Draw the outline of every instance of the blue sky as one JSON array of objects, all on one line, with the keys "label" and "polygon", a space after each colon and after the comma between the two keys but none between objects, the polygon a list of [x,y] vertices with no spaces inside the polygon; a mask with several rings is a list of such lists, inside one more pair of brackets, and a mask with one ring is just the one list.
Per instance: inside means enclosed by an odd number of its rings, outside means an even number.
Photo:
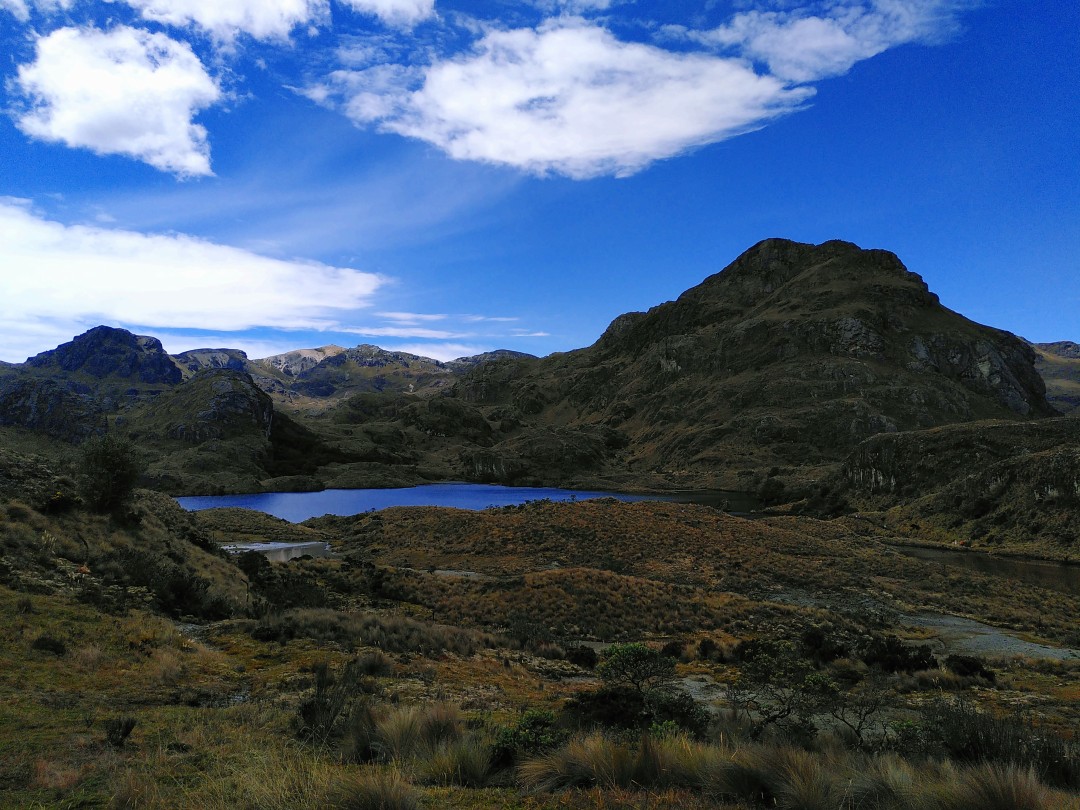
[{"label": "blue sky", "polygon": [[113,0],[0,0],[0,342],[0,359],[18,362],[101,322],[159,336],[171,352],[203,346],[236,346],[256,357],[310,345],[371,343],[444,359],[502,347],[543,354],[589,345],[616,315],[671,300],[767,236],[818,242],[836,238],[896,252],[953,310],[1037,341],[1080,339],[1080,4],[1058,0],[667,0],[491,0]]}]

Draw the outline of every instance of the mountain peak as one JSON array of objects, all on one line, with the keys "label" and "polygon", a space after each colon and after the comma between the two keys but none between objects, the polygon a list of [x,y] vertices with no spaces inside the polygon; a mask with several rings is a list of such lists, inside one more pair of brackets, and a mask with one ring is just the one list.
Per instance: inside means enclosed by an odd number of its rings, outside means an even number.
[{"label": "mountain peak", "polygon": [[149,384],[176,384],[182,380],[182,372],[166,352],[158,339],[150,336],[137,335],[125,329],[103,326],[97,326],[52,350],[45,351],[27,360],[26,367],[41,369],[52,369],[70,373],[81,373],[98,379],[109,378],[129,379]]}]

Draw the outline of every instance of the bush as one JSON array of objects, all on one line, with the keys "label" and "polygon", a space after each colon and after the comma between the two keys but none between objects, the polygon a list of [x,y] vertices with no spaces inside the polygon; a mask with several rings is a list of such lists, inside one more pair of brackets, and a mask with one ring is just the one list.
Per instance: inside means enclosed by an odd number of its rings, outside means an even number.
[{"label": "bush", "polygon": [[512,765],[522,757],[535,755],[560,745],[565,739],[566,733],[557,726],[555,714],[551,711],[531,709],[525,712],[514,726],[501,728],[496,735],[492,748],[492,763],[497,767],[507,767]]},{"label": "bush", "polygon": [[565,649],[565,656],[567,661],[577,666],[587,669],[593,669],[597,666],[598,660],[598,656],[595,650],[591,647],[582,645],[580,646],[570,646]]},{"label": "bush", "polygon": [[907,645],[895,636],[887,635],[873,638],[862,654],[862,660],[869,666],[878,668],[885,672],[892,673],[904,672],[908,673],[937,668],[937,663],[928,645],[914,646]]},{"label": "bush", "polygon": [[950,654],[943,662],[947,670],[961,677],[982,678],[991,683],[996,682],[996,673],[991,669],[987,667],[984,660],[976,656],[970,656],[955,654]]},{"label": "bush", "polygon": [[602,726],[608,728],[637,729],[648,725],[650,716],[647,710],[645,697],[642,692],[626,687],[604,687],[596,691],[584,692],[567,701],[564,707],[564,714],[572,724],[581,727]]},{"label": "bush", "polygon": [[89,439],[81,445],[77,465],[81,494],[89,507],[99,513],[117,509],[128,499],[143,469],[143,464],[133,444],[127,439],[111,434]]},{"label": "bush", "polygon": [[44,634],[37,637],[31,644],[32,649],[53,654],[59,656],[65,656],[67,649],[65,642],[48,635]]},{"label": "bush", "polygon": [[1065,740],[1044,729],[1036,728],[1029,718],[1019,714],[1008,717],[996,717],[980,711],[967,701],[938,699],[928,704],[921,730],[922,745],[941,752],[960,762],[1013,765],[1022,768],[1032,767],[1038,776],[1050,784],[1065,788],[1080,789],[1080,745]]},{"label": "bush", "polygon": [[115,748],[119,748],[123,747],[134,728],[137,724],[137,720],[129,716],[114,717],[105,721],[104,726],[107,742]]},{"label": "bush", "polygon": [[674,677],[675,662],[660,652],[640,643],[613,644],[608,650],[604,660],[597,668],[597,673],[608,688],[628,687],[643,695],[646,691],[662,687]]}]

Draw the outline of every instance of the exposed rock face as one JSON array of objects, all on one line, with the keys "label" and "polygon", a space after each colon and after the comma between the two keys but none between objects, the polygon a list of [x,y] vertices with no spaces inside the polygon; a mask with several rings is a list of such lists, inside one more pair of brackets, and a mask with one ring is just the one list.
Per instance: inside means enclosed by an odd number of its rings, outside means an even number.
[{"label": "exposed rock face", "polygon": [[841,485],[859,502],[871,505],[902,505],[901,514],[916,527],[926,523],[946,528],[957,539],[976,546],[1006,543],[1016,550],[1035,543],[1033,550],[1052,551],[1069,557],[1080,550],[1080,418],[1067,417],[1027,422],[982,422],[871,437],[859,445],[844,462],[840,477]]},{"label": "exposed rock face", "polygon": [[104,427],[104,415],[98,400],[85,393],[79,393],[63,382],[24,376],[0,379],[0,425],[18,426],[42,432],[51,437],[70,442],[78,442]]},{"label": "exposed rock face", "polygon": [[341,346],[329,345],[323,347],[311,349],[303,349],[263,358],[254,362],[260,365],[275,369],[290,377],[295,377],[313,368],[325,359],[338,355],[345,351]]},{"label": "exposed rock face", "polygon": [[199,373],[172,394],[153,405],[153,419],[161,425],[166,437],[192,443],[198,443],[241,435],[254,435],[269,438],[273,423],[274,409],[269,396],[259,389],[248,373],[227,369],[210,369]]},{"label": "exposed rock face", "polygon": [[98,326],[53,350],[49,350],[27,360],[25,365],[31,369],[53,370],[75,374],[81,374],[100,379],[108,378],[129,380],[146,384],[176,384],[182,381],[182,372],[164,350],[159,340],[152,337],[135,335],[127,330]]},{"label": "exposed rock face", "polygon": [[246,371],[250,362],[245,352],[240,350],[223,348],[225,349],[199,349],[191,350],[172,356],[175,363],[183,372],[185,379],[205,369],[216,369],[221,368],[242,371]]}]

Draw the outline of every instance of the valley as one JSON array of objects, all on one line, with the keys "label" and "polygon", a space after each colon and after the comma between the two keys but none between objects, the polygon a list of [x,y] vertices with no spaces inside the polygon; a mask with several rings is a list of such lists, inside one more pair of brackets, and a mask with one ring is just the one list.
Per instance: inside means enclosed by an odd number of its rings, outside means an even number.
[{"label": "valley", "polygon": [[[1075,564],[1080,556],[1080,357],[1073,343],[1035,344],[951,312],[894,254],[836,241],[814,246],[770,238],[671,302],[617,318],[591,347],[541,358],[503,350],[447,363],[371,346],[310,348],[259,360],[223,347],[168,355],[159,340],[102,325],[22,364],[0,365],[0,603],[8,619],[0,635],[0,801],[6,806],[274,808],[335,807],[585,808],[1080,808],[1080,593],[1067,582],[943,561],[942,554]],[[384,490],[448,482],[653,495],[659,499],[543,499],[470,511],[420,503],[286,520],[240,507],[185,511],[174,496]],[[253,549],[269,545],[330,550],[281,562]]]}]

